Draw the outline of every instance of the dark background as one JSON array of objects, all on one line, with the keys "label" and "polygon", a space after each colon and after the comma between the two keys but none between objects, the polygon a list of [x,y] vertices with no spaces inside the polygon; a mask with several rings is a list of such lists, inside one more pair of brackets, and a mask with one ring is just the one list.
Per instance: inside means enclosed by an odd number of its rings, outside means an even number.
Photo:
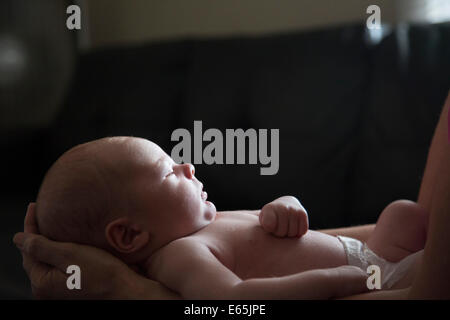
[{"label": "dark background", "polygon": [[[169,155],[175,143],[170,141],[171,132],[177,128],[187,128],[193,136],[193,120],[203,120],[203,129],[248,128],[280,129],[280,170],[275,176],[260,176],[260,165],[196,165],[196,174],[219,210],[256,209],[277,197],[288,194],[297,196],[309,212],[311,228],[316,229],[374,223],[382,209],[391,201],[402,198],[416,200],[432,134],[450,86],[450,23],[389,25],[381,42],[371,41],[365,23],[353,23],[305,31],[301,30],[260,36],[238,36],[203,39],[192,38],[104,48],[83,53],[78,50],[76,33],[65,30],[65,12],[47,21],[49,10],[43,10],[42,23],[47,27],[40,30],[25,22],[23,9],[18,17],[10,2],[0,3],[1,31],[10,31],[28,57],[21,67],[19,80],[11,83],[15,71],[0,66],[0,151],[0,207],[1,213],[0,246],[3,257],[0,267],[0,298],[29,298],[29,283],[22,269],[20,253],[11,242],[13,234],[22,229],[27,203],[34,200],[43,175],[60,154],[77,144],[105,136],[128,135],[144,137],[160,145]],[[25,122],[41,115],[51,103],[58,106],[51,122],[41,127],[15,126],[11,113]],[[2,51],[11,43],[0,38],[0,64]]]}]

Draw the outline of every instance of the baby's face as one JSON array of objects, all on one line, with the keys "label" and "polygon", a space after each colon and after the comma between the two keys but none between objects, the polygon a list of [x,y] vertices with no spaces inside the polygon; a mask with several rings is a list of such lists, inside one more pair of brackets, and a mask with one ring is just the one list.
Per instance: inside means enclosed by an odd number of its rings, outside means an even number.
[{"label": "baby's face", "polygon": [[139,219],[148,229],[154,237],[153,242],[163,245],[171,241],[195,232],[204,227],[214,220],[216,213],[216,209],[213,203],[206,201],[207,195],[203,190],[203,184],[194,176],[194,167],[190,164],[177,164],[157,145],[145,139],[130,138],[130,152],[133,158],[133,164],[134,178],[131,187],[137,197],[139,212]]}]

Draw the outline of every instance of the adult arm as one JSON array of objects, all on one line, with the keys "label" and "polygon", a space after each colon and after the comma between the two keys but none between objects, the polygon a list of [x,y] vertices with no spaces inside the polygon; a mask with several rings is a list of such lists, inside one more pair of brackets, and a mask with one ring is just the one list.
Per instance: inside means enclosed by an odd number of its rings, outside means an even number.
[{"label": "adult arm", "polygon": [[333,229],[329,229],[319,230],[319,231],[333,236],[337,236],[337,235],[349,237],[357,239],[363,242],[366,242],[375,228],[375,224],[367,224],[369,225],[365,225],[350,227],[339,228]]},{"label": "adult arm", "polygon": [[430,214],[429,219],[427,240],[424,251],[423,262],[420,266],[411,289],[409,297],[413,299],[450,299],[450,273],[447,271],[450,270],[450,164],[450,147],[448,121],[449,121],[450,93],[446,101],[433,137],[421,186],[418,201]]},{"label": "adult arm", "polygon": [[347,297],[349,299],[450,299],[450,275],[448,271],[450,267],[450,235],[448,231],[450,227],[450,150],[449,123],[450,93],[449,93],[440,116],[430,147],[417,202],[426,209],[429,215],[427,238],[422,262],[419,266],[411,287],[401,290],[379,291]]},{"label": "adult arm", "polygon": [[[338,236],[336,235],[351,237],[359,240],[365,242],[373,231],[375,227],[375,224],[370,224],[366,225],[356,226],[351,227],[347,227],[328,229],[318,230],[318,231],[334,236]],[[261,218],[260,214],[262,210],[242,210],[242,212],[255,215]],[[225,211],[221,213],[234,212],[232,211]],[[263,223],[260,224],[263,226]]]}]

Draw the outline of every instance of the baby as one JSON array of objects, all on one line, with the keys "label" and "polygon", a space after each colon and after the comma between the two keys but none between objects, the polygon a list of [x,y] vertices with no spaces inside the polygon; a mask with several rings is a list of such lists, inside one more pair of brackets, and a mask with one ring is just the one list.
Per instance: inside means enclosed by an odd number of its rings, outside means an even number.
[{"label": "baby", "polygon": [[[420,256],[426,237],[426,212],[413,202],[403,200],[392,203],[383,211],[372,234],[365,244],[355,239],[330,235],[308,229],[308,214],[296,198],[289,196],[279,198],[265,205],[261,210],[249,211],[216,212],[214,204],[208,200],[202,184],[194,175],[194,167],[189,164],[176,164],[159,146],[145,139],[130,137],[113,137],[93,141],[75,147],[63,154],[48,171],[40,188],[36,203],[36,213],[39,230],[44,236],[57,241],[74,242],[96,246],[112,253],[136,270],[176,291],[185,299],[295,299],[310,298],[325,299],[366,291],[367,266],[374,264],[380,266],[383,288],[403,288],[411,284],[413,262]],[[326,269],[340,267],[341,273],[328,273]],[[352,283],[353,292],[346,291],[347,282],[341,279]]]}]

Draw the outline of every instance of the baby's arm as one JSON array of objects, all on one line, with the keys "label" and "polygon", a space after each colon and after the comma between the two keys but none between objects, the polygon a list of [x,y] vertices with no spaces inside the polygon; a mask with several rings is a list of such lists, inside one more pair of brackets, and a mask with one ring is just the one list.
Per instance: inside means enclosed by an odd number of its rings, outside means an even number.
[{"label": "baby's arm", "polygon": [[188,239],[184,239],[172,243],[159,255],[158,260],[149,272],[156,280],[161,282],[171,289],[177,292],[185,299],[229,299],[233,300],[248,299],[326,299],[342,297],[367,291],[366,282],[367,276],[360,268],[346,266],[330,269],[318,269],[282,277],[260,278],[242,280],[219,261],[207,246]]},{"label": "baby's arm", "polygon": [[306,211],[297,198],[290,196],[284,196],[273,201],[265,205],[262,209],[259,218],[260,223],[264,230],[279,237],[301,237],[308,231],[308,216]]}]

